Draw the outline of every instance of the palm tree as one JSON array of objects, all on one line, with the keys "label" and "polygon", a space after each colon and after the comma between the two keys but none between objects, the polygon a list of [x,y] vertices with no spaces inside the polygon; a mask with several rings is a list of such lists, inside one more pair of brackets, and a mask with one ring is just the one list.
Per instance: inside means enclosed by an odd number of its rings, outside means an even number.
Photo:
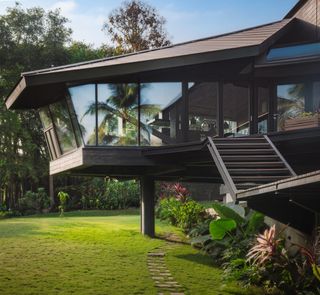
[{"label": "palm tree", "polygon": [[[97,108],[98,112],[103,114],[104,116],[98,127],[98,134],[99,142],[111,142],[118,139],[117,144],[136,144],[137,139],[136,137],[139,124],[138,119],[138,97],[139,85],[132,83],[122,83],[120,84],[108,84],[111,95],[104,101],[98,101]],[[160,105],[145,104],[140,106],[140,109],[149,115],[153,114],[154,115],[160,111]],[[95,104],[94,102],[89,105],[87,110],[83,116],[95,114]],[[113,135],[115,130],[122,128],[122,132],[118,132],[123,136],[117,136]],[[147,125],[140,123],[140,126],[147,131]],[[133,131],[130,135],[128,125],[133,127]],[[147,85],[141,84],[140,89],[143,89]],[[108,130],[106,135],[106,125]],[[120,118],[121,122],[118,122]]]},{"label": "palm tree", "polygon": [[305,109],[305,84],[295,84],[288,88],[287,92],[290,98],[278,97],[278,108],[279,120],[278,125],[279,123],[280,130],[284,130],[285,121],[297,117],[303,113],[304,113]]}]

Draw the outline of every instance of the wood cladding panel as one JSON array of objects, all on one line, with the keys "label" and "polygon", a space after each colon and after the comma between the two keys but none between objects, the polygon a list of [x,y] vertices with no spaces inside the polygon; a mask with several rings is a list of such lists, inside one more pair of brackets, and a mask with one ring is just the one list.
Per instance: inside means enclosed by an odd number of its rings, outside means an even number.
[{"label": "wood cladding panel", "polygon": [[320,25],[319,20],[320,13],[319,10],[320,4],[320,0],[308,0],[310,1],[306,1],[304,5],[295,13],[294,17],[296,17],[313,24],[318,26]]},{"label": "wood cladding panel", "polygon": [[83,157],[82,148],[80,148],[68,154],[67,154],[56,160],[50,162],[50,175],[58,174],[59,173],[64,172],[71,169],[82,166],[83,164]]}]

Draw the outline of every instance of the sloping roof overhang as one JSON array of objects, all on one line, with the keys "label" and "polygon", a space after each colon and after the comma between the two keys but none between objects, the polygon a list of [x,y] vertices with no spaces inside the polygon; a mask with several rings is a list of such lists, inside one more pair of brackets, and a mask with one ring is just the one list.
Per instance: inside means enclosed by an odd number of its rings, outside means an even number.
[{"label": "sloping roof overhang", "polygon": [[[288,29],[295,19],[287,19],[261,26],[213,37],[170,46],[158,49],[145,51],[116,57],[69,65],[24,73],[14,90],[10,93],[6,101],[7,108],[34,108],[54,101],[59,94],[66,83],[73,83],[78,82],[83,83],[110,77],[130,75],[138,79],[140,74],[144,72],[183,67],[193,65],[258,56],[277,41]],[[33,96],[33,104],[27,103]]]}]

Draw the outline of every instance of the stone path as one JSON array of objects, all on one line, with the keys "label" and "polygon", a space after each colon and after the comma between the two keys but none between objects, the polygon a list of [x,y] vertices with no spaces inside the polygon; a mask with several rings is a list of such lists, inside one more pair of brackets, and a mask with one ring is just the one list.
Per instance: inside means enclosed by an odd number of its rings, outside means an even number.
[{"label": "stone path", "polygon": [[167,268],[164,259],[166,251],[173,247],[174,247],[174,243],[169,243],[167,242],[165,246],[160,247],[151,252],[149,252],[147,260],[148,268],[152,278],[153,279],[158,290],[158,295],[168,295],[166,294],[175,295],[184,295],[184,289],[173,277],[170,272]]}]

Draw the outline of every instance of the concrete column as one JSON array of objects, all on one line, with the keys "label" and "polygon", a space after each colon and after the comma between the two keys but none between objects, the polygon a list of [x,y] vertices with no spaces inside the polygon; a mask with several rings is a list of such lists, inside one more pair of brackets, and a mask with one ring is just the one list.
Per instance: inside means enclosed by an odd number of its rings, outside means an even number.
[{"label": "concrete column", "polygon": [[141,201],[141,233],[148,236],[153,238],[155,235],[155,182],[153,178],[148,176],[142,176],[140,179]]}]

